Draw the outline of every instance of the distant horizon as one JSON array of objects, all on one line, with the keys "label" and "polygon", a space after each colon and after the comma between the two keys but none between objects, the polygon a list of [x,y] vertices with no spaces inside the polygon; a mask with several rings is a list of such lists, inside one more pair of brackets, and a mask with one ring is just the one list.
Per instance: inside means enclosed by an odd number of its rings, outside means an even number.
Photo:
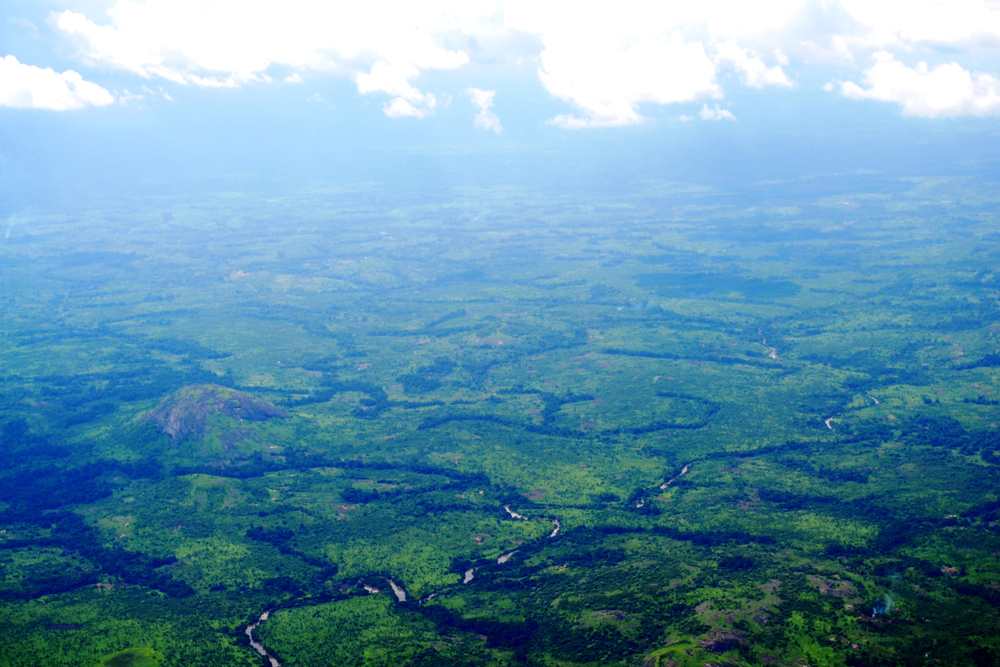
[{"label": "distant horizon", "polygon": [[142,192],[154,185],[247,174],[266,180],[408,179],[417,182],[614,190],[638,179],[732,188],[772,180],[874,171],[896,177],[969,175],[992,181],[1000,152],[1000,11],[987,2],[863,3],[847,0],[829,5],[794,1],[754,4],[718,2],[702,6],[626,3],[618,10],[596,3],[583,13],[557,3],[536,12],[519,3],[419,3],[394,14],[392,3],[356,10],[304,0],[284,6],[185,2],[73,0],[41,3],[18,0],[7,6],[0,39],[0,216],[82,198],[93,192]]}]

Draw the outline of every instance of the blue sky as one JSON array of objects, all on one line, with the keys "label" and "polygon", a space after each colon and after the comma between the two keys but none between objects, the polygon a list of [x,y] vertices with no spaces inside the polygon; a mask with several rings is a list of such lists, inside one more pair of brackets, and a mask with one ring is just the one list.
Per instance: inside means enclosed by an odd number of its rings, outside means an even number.
[{"label": "blue sky", "polygon": [[457,177],[558,182],[570,174],[728,182],[872,169],[911,175],[966,172],[992,176],[1000,101],[1000,4],[978,0],[880,2],[856,0],[747,2],[373,2],[367,3],[146,0],[35,2],[7,0],[0,35],[0,172],[8,208],[37,204],[61,192],[167,178],[227,173],[403,174],[414,165],[413,154]]}]

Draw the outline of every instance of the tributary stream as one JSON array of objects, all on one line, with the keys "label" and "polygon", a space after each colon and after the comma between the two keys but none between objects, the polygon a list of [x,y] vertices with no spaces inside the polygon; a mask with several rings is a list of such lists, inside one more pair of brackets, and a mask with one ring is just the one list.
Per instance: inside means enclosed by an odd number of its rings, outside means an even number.
[{"label": "tributary stream", "polygon": [[[257,621],[246,628],[245,633],[249,639],[251,647],[259,654],[267,659],[272,667],[280,667],[280,663],[276,658],[269,654],[263,644],[254,640],[253,632],[260,624],[268,619],[272,610],[264,612]],[[405,602],[407,597],[404,588],[390,579],[388,581],[399,602]],[[544,519],[552,522],[554,528],[548,537],[555,538],[562,526],[558,519]],[[497,564],[505,564],[517,551],[516,549],[500,556],[497,560]],[[509,505],[503,507],[513,519],[528,520],[528,517],[519,514],[510,509]],[[474,576],[474,569],[469,569],[464,573],[463,584],[471,582]],[[379,594],[379,589],[364,583],[363,588],[370,594]],[[689,466],[685,466],[681,474],[686,473]],[[433,593],[425,599],[433,598],[437,593]]]}]

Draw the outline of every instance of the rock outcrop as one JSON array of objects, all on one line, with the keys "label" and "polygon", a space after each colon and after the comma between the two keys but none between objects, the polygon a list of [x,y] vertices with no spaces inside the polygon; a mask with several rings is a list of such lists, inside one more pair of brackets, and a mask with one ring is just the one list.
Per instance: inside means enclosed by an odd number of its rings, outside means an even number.
[{"label": "rock outcrop", "polygon": [[217,385],[189,385],[165,398],[157,408],[140,417],[140,421],[153,422],[176,443],[191,435],[205,434],[208,424],[208,418],[211,414],[218,413],[240,421],[260,422],[275,418],[289,418],[289,413],[249,394]]}]

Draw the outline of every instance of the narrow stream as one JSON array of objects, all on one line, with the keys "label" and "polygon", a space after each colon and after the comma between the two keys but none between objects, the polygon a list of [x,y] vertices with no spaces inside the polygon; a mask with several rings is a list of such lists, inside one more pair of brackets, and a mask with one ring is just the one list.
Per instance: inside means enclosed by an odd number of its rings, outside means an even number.
[{"label": "narrow stream", "polygon": [[762,330],[758,328],[758,332],[762,337],[762,345],[769,350],[769,357],[772,359],[778,359],[776,347],[772,347],[767,345],[767,341],[766,337],[763,337]]},{"label": "narrow stream", "polygon": [[690,463],[685,465],[682,469],[679,474],[667,481],[659,487],[661,490],[666,488],[681,476],[687,473],[689,469],[691,464]]},{"label": "narrow stream", "polygon": [[519,514],[511,510],[509,505],[505,505],[504,508],[511,517],[515,519],[520,519],[527,520],[527,517]]},{"label": "narrow stream", "polygon": [[251,647],[257,651],[262,656],[268,659],[271,667],[280,667],[279,661],[268,653],[265,647],[260,643],[255,641],[253,637],[253,631],[259,626],[261,622],[265,621],[269,618],[270,611],[266,611],[259,617],[258,621],[250,625],[246,628],[245,633],[249,639]]}]

